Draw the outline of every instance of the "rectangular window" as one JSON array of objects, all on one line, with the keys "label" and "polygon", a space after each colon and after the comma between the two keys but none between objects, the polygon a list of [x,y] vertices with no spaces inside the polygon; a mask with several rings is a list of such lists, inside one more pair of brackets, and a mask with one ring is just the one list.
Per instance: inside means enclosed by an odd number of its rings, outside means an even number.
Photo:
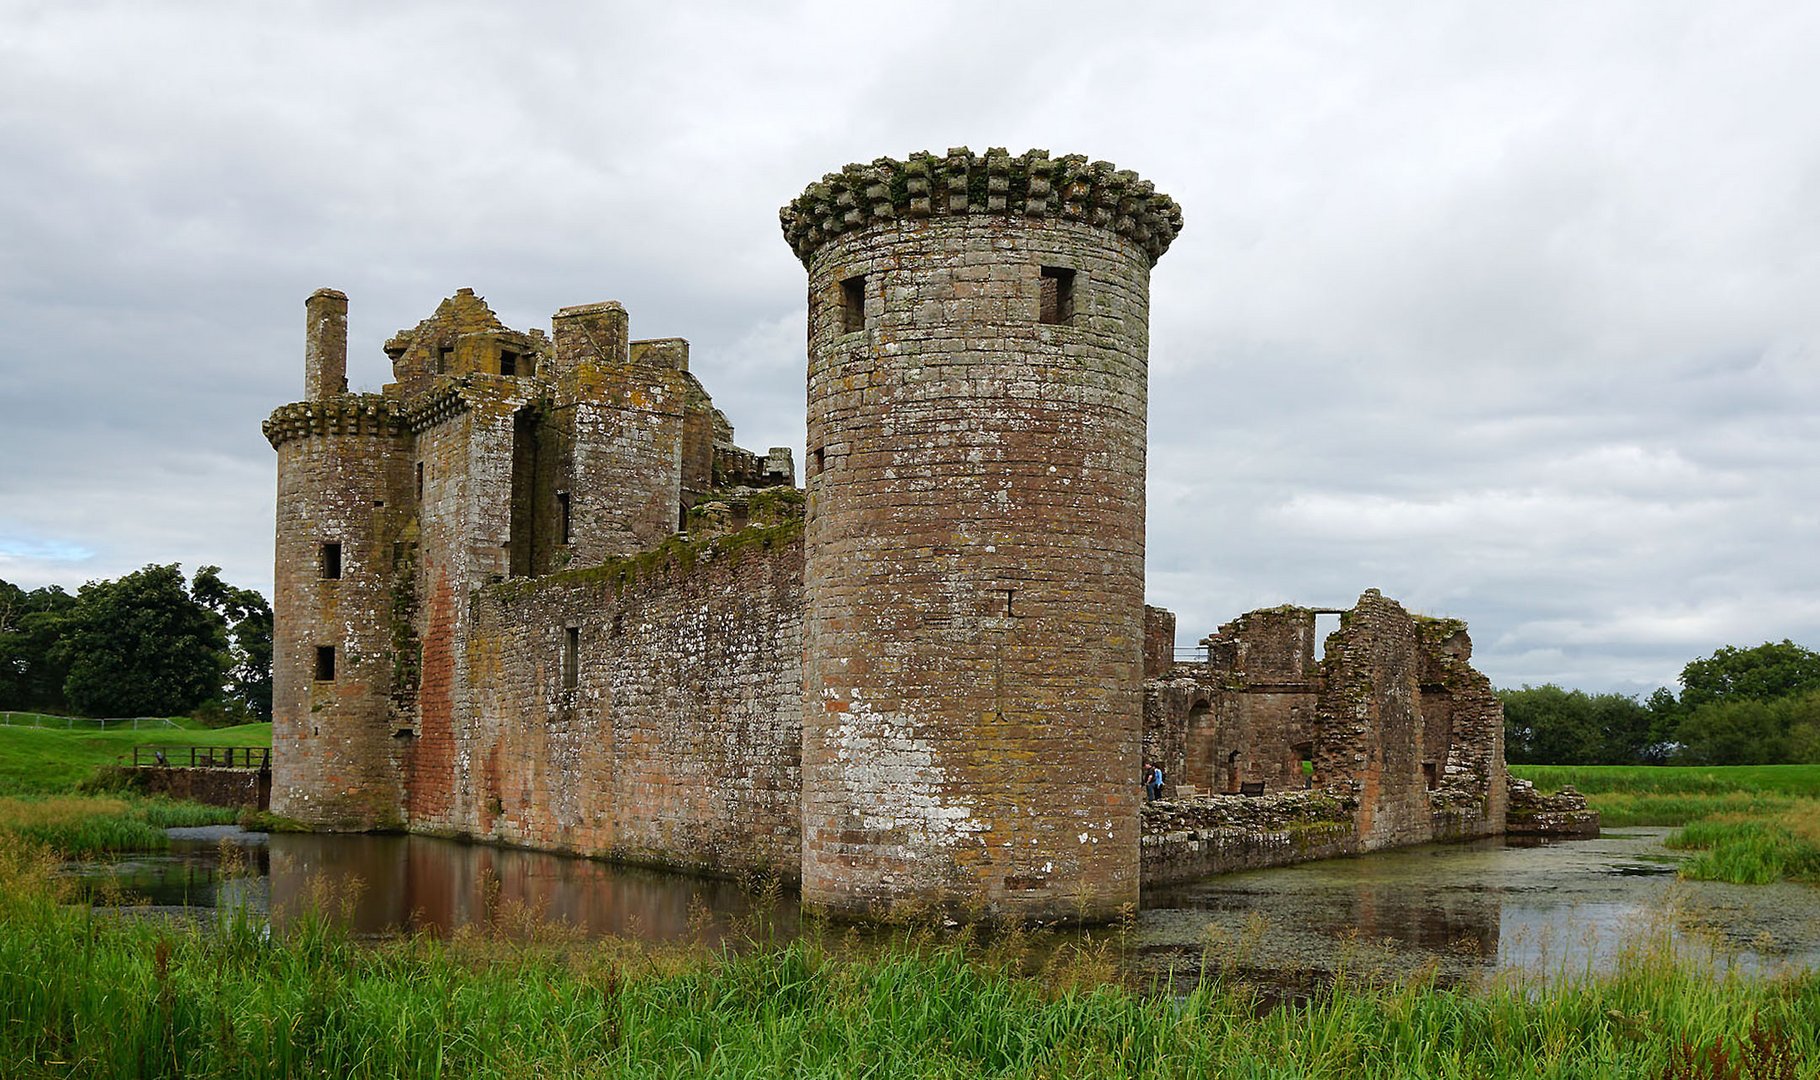
[{"label": "rectangular window", "polygon": [[439,375],[448,373],[453,363],[454,349],[450,347],[442,347],[437,350],[434,373]]},{"label": "rectangular window", "polygon": [[825,469],[825,452],[824,448],[817,447],[812,455],[813,468],[812,475],[818,475]]},{"label": "rectangular window", "polygon": [[315,681],[334,681],[336,664],[335,647],[325,645],[316,647],[315,670]]},{"label": "rectangular window", "polygon": [[502,350],[499,359],[499,373],[503,376],[516,376],[518,372],[518,353],[507,350]]},{"label": "rectangular window", "polygon": [[855,332],[865,329],[865,318],[866,280],[864,274],[841,280],[842,306],[842,332]]},{"label": "rectangular window", "polygon": [[560,532],[560,543],[567,544],[571,543],[572,531],[572,521],[570,495],[565,491],[557,491],[556,496],[559,510]]},{"label": "rectangular window", "polygon": [[574,689],[578,686],[579,666],[579,627],[565,627],[562,663],[562,684],[564,689]]},{"label": "rectangular window", "polygon": [[421,502],[424,492],[424,464],[420,460],[415,467],[415,485],[416,499]]},{"label": "rectangular window", "polygon": [[319,570],[322,579],[340,579],[342,570],[341,544],[337,542],[326,542],[321,545]]},{"label": "rectangular window", "polygon": [[1045,324],[1067,324],[1071,322],[1074,312],[1074,294],[1075,270],[1046,266],[1041,268],[1040,284],[1039,321]]}]

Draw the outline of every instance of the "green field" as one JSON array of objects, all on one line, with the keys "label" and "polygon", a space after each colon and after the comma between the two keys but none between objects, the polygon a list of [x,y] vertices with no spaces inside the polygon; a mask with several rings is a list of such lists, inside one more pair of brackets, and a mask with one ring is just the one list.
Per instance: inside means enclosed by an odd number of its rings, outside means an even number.
[{"label": "green field", "polygon": [[1569,784],[1588,796],[1612,793],[1678,795],[1720,795],[1738,792],[1820,797],[1820,765],[1704,766],[1577,766],[1511,765],[1510,774],[1533,781],[1540,790],[1552,791]]},{"label": "green field", "polygon": [[10,833],[40,843],[71,859],[113,851],[157,850],[169,843],[163,829],[173,826],[227,823],[236,820],[240,811],[115,792],[75,794],[100,767],[131,762],[134,747],[270,746],[271,728],[268,723],[221,729],[151,727],[110,729],[18,726],[0,726],[0,833]]},{"label": "green field", "polygon": [[131,762],[134,746],[271,746],[271,724],[265,723],[218,729],[125,728],[102,731],[94,728],[31,727],[18,724],[0,726],[0,795],[64,794],[72,792],[101,766]]},{"label": "green field", "polygon": [[1510,766],[1510,774],[1533,781],[1540,790],[1556,790],[1565,785],[1575,786],[1600,813],[1604,828],[1635,826],[1680,826],[1666,841],[1667,845],[1696,853],[1680,868],[1683,877],[1759,885],[1780,880],[1820,881],[1820,764],[1716,767],[1624,766]]}]

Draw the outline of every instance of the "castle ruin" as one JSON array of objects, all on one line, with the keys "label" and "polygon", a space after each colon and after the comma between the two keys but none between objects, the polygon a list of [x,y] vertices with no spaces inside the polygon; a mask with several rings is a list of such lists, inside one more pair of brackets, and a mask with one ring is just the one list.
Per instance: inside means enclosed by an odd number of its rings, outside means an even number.
[{"label": "castle ruin", "polygon": [[[1175,661],[1173,615],[1143,605],[1149,272],[1182,227],[1179,207],[1136,175],[1079,157],[958,151],[850,166],[814,184],[781,211],[785,236],[809,273],[808,440],[801,490],[790,451],[747,452],[692,371],[686,340],[631,338],[626,312],[612,301],[557,311],[551,334],[510,330],[468,289],[386,343],[394,378],[378,395],[346,392],[346,296],[322,289],[306,301],[305,400],[278,408],[264,425],[278,456],[273,810],[324,829],[401,828],[718,873],[769,872],[799,884],[808,907],[857,916],[912,903],[979,917],[1099,921],[1138,901],[1140,885],[1429,839],[1497,834],[1507,824],[1501,714],[1460,622],[1419,618],[1367,592],[1316,658],[1312,609],[1256,611],[1219,630],[1194,662]],[[1177,785],[1149,807],[1137,782],[1144,760],[1161,762]]]}]

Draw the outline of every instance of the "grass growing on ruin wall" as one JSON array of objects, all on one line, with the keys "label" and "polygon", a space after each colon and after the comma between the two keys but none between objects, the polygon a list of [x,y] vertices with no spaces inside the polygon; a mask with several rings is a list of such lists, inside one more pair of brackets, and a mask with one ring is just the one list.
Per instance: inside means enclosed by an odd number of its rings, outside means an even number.
[{"label": "grass growing on ruin wall", "polygon": [[1781,880],[1820,881],[1820,765],[1710,767],[1634,766],[1511,766],[1511,774],[1532,780],[1543,791],[1571,784],[1586,795],[1590,806],[1600,812],[1604,828],[1649,825],[1681,826],[1664,841],[1668,846],[1695,852],[1681,868],[1682,877],[1758,885]]},{"label": "grass growing on ruin wall", "polygon": [[1612,974],[1549,985],[1504,981],[1473,990],[1440,989],[1421,974],[1387,988],[1340,982],[1306,1001],[1272,1009],[1245,985],[1205,981],[1182,997],[1104,981],[1091,953],[1036,980],[1019,975],[1015,956],[984,960],[916,939],[860,957],[809,940],[737,954],[694,947],[647,948],[624,942],[583,943],[560,935],[357,943],[326,916],[306,916],[268,935],[262,923],[234,915],[209,928],[123,917],[63,905],[42,856],[15,840],[0,840],[0,1056],[15,1077],[204,1077],[831,1076],[1038,1077],[1612,1077],[1735,1074],[1670,1070],[1675,1060],[1758,1057],[1756,1076],[1779,1076],[1775,1065],[1820,1060],[1820,975],[1748,979],[1716,972],[1646,941],[1620,957]]}]

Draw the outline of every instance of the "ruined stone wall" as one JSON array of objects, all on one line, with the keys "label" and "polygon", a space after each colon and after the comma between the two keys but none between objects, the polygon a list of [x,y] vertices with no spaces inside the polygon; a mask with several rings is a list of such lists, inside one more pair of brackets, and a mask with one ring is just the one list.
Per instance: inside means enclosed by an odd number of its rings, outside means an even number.
[{"label": "ruined stone wall", "polygon": [[[273,803],[279,813],[326,828],[366,828],[398,822],[402,799],[389,706],[393,670],[390,629],[392,546],[411,510],[403,500],[406,451],[397,414],[377,395],[339,395],[282,407],[266,422],[265,431],[277,451],[277,523],[275,542],[273,687],[275,745],[284,749],[274,760]],[[325,545],[336,545],[333,568]]]},{"label": "ruined stone wall", "polygon": [[1176,616],[1164,608],[1144,605],[1144,675],[1145,679],[1160,678],[1168,674],[1175,663],[1174,654],[1174,643],[1176,628]]},{"label": "ruined stone wall", "polygon": [[1208,876],[1354,854],[1362,849],[1356,825],[1357,800],[1347,793],[1302,791],[1252,798],[1224,795],[1161,802],[1143,807],[1142,869],[1146,888],[1202,879]]},{"label": "ruined stone wall", "polygon": [[1360,799],[1359,824],[1362,842],[1367,849],[1423,842],[1433,837],[1433,821],[1423,765],[1424,721],[1418,708],[1419,678],[1423,661],[1415,621],[1399,604],[1370,589],[1341,619],[1341,628],[1330,637],[1325,660],[1326,687],[1320,702],[1320,736],[1315,745],[1315,772],[1324,784],[1354,783]]},{"label": "ruined stone wall", "polygon": [[117,768],[120,779],[142,794],[202,803],[206,805],[264,810],[269,809],[272,786],[271,770],[248,768],[170,767]]},{"label": "ruined stone wall", "polygon": [[[1451,800],[1463,819],[1460,829],[1471,835],[1491,835],[1503,831],[1508,807],[1508,779],[1505,759],[1503,708],[1488,678],[1471,666],[1472,644],[1464,622],[1448,619],[1424,619],[1417,622],[1423,650],[1422,696],[1427,760],[1438,763],[1437,786],[1469,797],[1477,803],[1458,798]],[[1445,744],[1436,736],[1445,727]]]},{"label": "ruined stone wall", "polygon": [[799,794],[802,562],[800,524],[788,523],[691,545],[676,542],[652,553],[598,567],[486,587],[476,597],[467,651],[471,689],[455,735],[466,765],[451,767],[445,782],[459,791],[443,830],[487,839],[723,873],[761,870],[794,880],[800,861]]},{"label": "ruined stone wall", "polygon": [[[804,902],[842,913],[909,901],[1030,918],[1106,918],[1138,897],[1137,814],[1144,632],[1143,588],[1147,290],[1154,250],[1134,233],[1049,211],[1050,162],[953,151],[948,158],[861,167],[814,187],[784,212],[786,229],[809,271],[808,552],[803,756]],[[1135,214],[1151,207],[1129,176]],[[902,167],[902,185],[866,177]]]}]

